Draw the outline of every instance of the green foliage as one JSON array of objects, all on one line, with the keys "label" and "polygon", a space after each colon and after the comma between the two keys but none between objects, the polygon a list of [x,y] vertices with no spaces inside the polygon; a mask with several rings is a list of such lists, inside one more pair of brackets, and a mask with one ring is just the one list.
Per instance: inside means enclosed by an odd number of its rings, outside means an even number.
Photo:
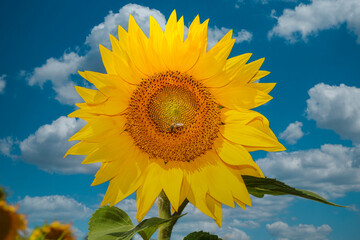
[{"label": "green foliage", "polygon": [[269,178],[261,178],[250,176],[242,176],[245,183],[250,194],[256,197],[262,198],[265,194],[272,195],[292,195],[316,201],[330,205],[340,207],[344,207],[339,205],[332,203],[328,201],[324,198],[317,194],[307,190],[303,190],[291,187],[282,182],[275,179]]},{"label": "green foliage", "polygon": [[194,232],[187,235],[184,239],[185,240],[222,240],[222,239],[215,235],[213,235],[209,233],[201,231],[197,232]]},{"label": "green foliage", "polygon": [[144,240],[149,240],[150,238],[160,225],[175,220],[181,216],[172,217],[167,219],[158,218],[154,217],[143,221],[136,226],[134,226],[129,216],[123,211],[117,207],[113,207],[105,206],[95,211],[89,222],[89,229],[88,240],[130,240],[137,232],[141,235]]}]

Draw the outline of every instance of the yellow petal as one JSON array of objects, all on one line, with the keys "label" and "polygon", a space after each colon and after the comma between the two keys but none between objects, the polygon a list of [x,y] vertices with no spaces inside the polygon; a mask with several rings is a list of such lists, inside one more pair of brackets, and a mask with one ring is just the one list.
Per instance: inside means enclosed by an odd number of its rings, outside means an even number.
[{"label": "yellow petal", "polygon": [[[229,178],[228,174],[232,174],[228,171],[227,171],[223,164],[219,161],[217,165],[214,165],[207,167],[204,169],[207,183],[209,188],[208,193],[218,201],[227,205],[231,207],[234,207],[234,203],[232,194],[231,189],[228,184],[233,185],[234,185],[234,182],[229,183],[227,181]],[[235,177],[231,178],[236,181]],[[215,215],[213,211],[212,213]]]},{"label": "yellow petal", "polygon": [[123,132],[123,133],[111,136],[111,138],[102,142],[98,144],[98,148],[87,156],[83,161],[82,164],[87,164],[99,162],[107,162],[116,161],[114,160],[121,162],[121,161],[125,160],[126,153],[124,153],[130,150],[128,149],[133,149],[134,142],[133,142],[132,138],[130,138],[126,132]]},{"label": "yellow petal", "polygon": [[173,33],[174,34],[177,34],[177,15],[175,10],[174,9],[170,16],[167,22],[165,30],[165,36],[169,37],[167,38],[172,38]]},{"label": "yellow petal", "polygon": [[244,53],[246,54],[242,54],[235,57],[233,57],[227,60],[225,68],[226,68],[226,71],[230,71],[231,70],[236,73],[237,72],[241,70],[245,65],[252,55],[252,53]]},{"label": "yellow petal", "polygon": [[148,156],[138,151],[138,155],[136,159],[128,159],[128,161],[125,161],[123,167],[119,171],[118,175],[110,181],[108,189],[103,199],[102,206],[110,203],[111,206],[116,204],[124,199],[138,189],[140,185],[142,178],[142,174],[148,163]]},{"label": "yellow petal", "polygon": [[136,217],[139,222],[142,220],[150,209],[157,197],[160,193],[162,189],[161,186],[160,177],[162,174],[162,169],[157,163],[151,162],[145,171],[144,175],[143,182],[140,187],[137,191],[137,213]]},{"label": "yellow petal", "polygon": [[161,48],[161,44],[163,39],[163,32],[160,26],[156,20],[151,16],[150,17],[150,26],[149,39],[149,43],[157,53],[159,53]]},{"label": "yellow petal", "polygon": [[107,73],[110,74],[115,74],[116,72],[113,61],[113,56],[112,52],[108,49],[101,45],[99,45],[99,47],[103,63]]},{"label": "yellow petal", "polygon": [[232,109],[240,109],[238,108],[250,109],[255,108],[266,103],[273,98],[269,95],[256,89],[244,86],[233,87],[229,85],[219,88],[214,88],[210,89],[216,100],[219,104],[225,107]]},{"label": "yellow petal", "polygon": [[93,152],[97,149],[98,149],[98,145],[97,143],[93,143],[87,142],[82,141],[74,145],[68,150],[64,156],[64,158],[68,155],[87,155],[92,153]]},{"label": "yellow petal", "polygon": [[[201,56],[196,64],[189,72],[190,75],[194,76],[194,78],[200,81],[214,76],[220,72],[223,68],[226,62],[227,57],[228,57],[235,42],[234,38],[226,41],[221,41],[211,50],[205,54]],[[218,48],[218,44],[221,44]],[[223,37],[226,38],[227,36]]]},{"label": "yellow petal", "polygon": [[74,118],[72,117],[74,117],[82,119],[86,121],[91,121],[89,120],[93,119],[97,117],[97,115],[92,114],[83,109],[80,109],[76,110],[68,115],[68,117]]},{"label": "yellow petal", "polygon": [[270,136],[263,132],[253,127],[249,126],[239,126],[235,124],[228,124],[221,126],[220,131],[222,135],[225,138],[230,141],[241,145],[246,146],[261,148],[268,148],[277,149],[281,151],[285,149],[279,142]]},{"label": "yellow petal", "polygon": [[213,212],[215,217],[215,221],[220,228],[222,224],[222,208],[221,203],[217,201],[213,198],[211,196],[207,195],[206,199],[208,208],[209,208],[211,212]]},{"label": "yellow petal", "polygon": [[256,89],[261,91],[265,93],[268,93],[275,87],[276,83],[250,83],[248,86]]},{"label": "yellow petal", "polygon": [[178,32],[182,42],[183,42],[184,38],[184,19],[182,16],[177,23],[177,26]]},{"label": "yellow petal", "polygon": [[181,187],[183,180],[183,171],[182,169],[175,166],[173,167],[164,166],[164,168],[162,172],[161,181],[161,185],[173,208],[177,211],[179,206],[182,202],[180,204],[180,193]]},{"label": "yellow petal", "polygon": [[242,202],[239,200],[235,198],[236,199],[234,199],[237,204],[242,208],[245,210],[246,210],[246,205]]},{"label": "yellow petal", "polygon": [[249,165],[236,166],[232,165],[227,165],[229,170],[236,176],[246,175],[250,176],[261,177],[263,178],[264,176],[263,172],[261,170],[258,166],[259,165],[255,164],[251,166]]},{"label": "yellow petal", "polygon": [[271,73],[268,71],[261,71],[259,70],[256,74],[251,80],[250,82],[253,82],[262,78],[268,75],[269,74]]},{"label": "yellow petal", "polygon": [[[81,72],[77,72],[84,78],[97,87],[101,92],[107,96],[111,96],[122,95],[126,94],[126,96],[130,96],[135,87],[132,85],[122,80],[127,80],[129,79],[120,78],[124,76],[124,75],[111,75],[94,72],[89,71]],[[139,79],[134,75],[130,75],[131,78],[135,78],[132,81],[136,82],[136,79]],[[117,69],[119,67],[115,61],[114,63]]]},{"label": "yellow petal", "polygon": [[235,145],[231,143],[222,137],[220,136],[215,140],[214,145],[217,153],[222,160],[226,163],[232,165],[251,165],[255,164],[251,156],[247,150],[243,147],[240,145]]},{"label": "yellow petal", "polygon": [[99,91],[91,89],[75,86],[75,88],[78,93],[84,100],[87,104],[100,104],[106,101],[108,98],[103,94]]},{"label": "yellow petal", "polygon": [[117,131],[120,133],[124,130],[125,122],[126,118],[122,116],[112,117],[101,116],[94,119],[90,121],[80,130],[69,139],[69,141],[78,140],[98,140],[106,133],[112,130]]},{"label": "yellow petal", "polygon": [[124,28],[119,25],[118,28],[118,34],[119,42],[118,40],[119,45],[124,52],[127,52],[128,50],[128,36],[127,36],[128,34]]},{"label": "yellow petal", "polygon": [[137,70],[141,72],[147,76],[151,76],[154,74],[154,70],[152,66],[151,58],[149,58],[147,48],[148,50],[148,39],[139,27],[134,19],[131,14],[129,18],[128,34],[129,56],[131,60],[134,64],[136,66]]},{"label": "yellow petal", "polygon": [[122,56],[124,53],[119,43],[118,39],[115,39],[117,38],[110,34],[109,35],[112,48],[112,52],[118,55]]},{"label": "yellow petal", "polygon": [[129,98],[126,96],[113,96],[108,98],[108,100],[103,103],[99,105],[89,105],[85,103],[79,103],[75,105],[82,109],[83,109],[90,113],[104,115],[109,115],[111,116],[118,115],[125,111],[125,110],[128,106],[129,102]]},{"label": "yellow petal", "polygon": [[265,59],[266,58],[262,58],[245,65],[244,68],[237,74],[233,83],[237,85],[238,84],[244,84],[250,82],[257,74],[259,70]]},{"label": "yellow petal", "polygon": [[[97,152],[97,156],[99,156],[101,160],[111,160],[109,161],[103,162],[100,168],[96,174],[92,186],[100,184],[112,179],[118,175],[122,175],[123,172],[128,170],[126,168],[130,163],[136,165],[139,160],[139,152],[133,144],[129,144],[123,147],[129,147],[126,149],[121,147],[113,148],[111,149],[109,143],[107,143],[107,149],[111,150],[110,154],[105,151],[101,151],[103,155],[102,155]],[[112,159],[105,159],[103,158],[108,157]],[[93,157],[97,160],[98,158]]]},{"label": "yellow petal", "polygon": [[226,62],[224,72],[221,74],[216,75],[207,79],[203,79],[203,84],[208,87],[222,87],[228,84],[235,78],[238,73],[245,65],[248,60],[251,56],[253,54],[249,53],[247,53],[228,59]]},{"label": "yellow petal", "polygon": [[[222,121],[226,124],[237,124],[238,126],[242,125],[246,125],[257,129],[261,131],[278,142],[278,140],[275,135],[272,131],[269,126],[269,122],[267,118],[261,114],[255,111],[245,109],[233,110],[225,109],[225,108],[221,110]],[[247,151],[263,150],[272,151],[279,151],[279,149],[284,149],[282,145],[274,147],[254,148],[249,148],[249,146],[244,146]]]}]

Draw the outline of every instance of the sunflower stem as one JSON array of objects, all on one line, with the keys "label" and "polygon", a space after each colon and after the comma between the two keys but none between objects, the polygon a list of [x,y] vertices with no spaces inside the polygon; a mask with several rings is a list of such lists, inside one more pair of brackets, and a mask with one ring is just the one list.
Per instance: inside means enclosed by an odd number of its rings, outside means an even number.
[{"label": "sunflower stem", "polygon": [[[160,218],[162,218],[166,219],[171,217],[170,201],[168,199],[163,190],[161,192],[158,197],[158,203],[157,201],[158,207],[158,213]],[[172,228],[171,223],[167,223],[160,226],[158,230],[158,240],[170,240]]]},{"label": "sunflower stem", "polygon": [[[171,207],[170,202],[167,197],[165,193],[162,191],[159,195],[157,204],[158,204],[159,211],[158,211],[160,219],[161,218],[168,218],[176,216],[180,216],[183,211],[188,203],[190,202],[186,199],[184,201],[179,207],[177,212],[174,212],[171,216]],[[159,227],[158,232],[158,240],[170,240],[172,230],[174,226],[178,220],[178,218],[176,218],[176,219],[170,222]]]}]

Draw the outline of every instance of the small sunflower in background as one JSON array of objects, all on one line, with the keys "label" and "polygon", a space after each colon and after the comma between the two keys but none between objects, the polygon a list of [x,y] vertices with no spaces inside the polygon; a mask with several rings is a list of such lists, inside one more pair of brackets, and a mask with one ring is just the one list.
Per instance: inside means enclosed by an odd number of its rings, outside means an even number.
[{"label": "small sunflower in background", "polygon": [[168,21],[164,32],[154,18],[150,17],[150,32],[148,38],[141,30],[131,15],[129,19],[128,32],[119,26],[118,39],[110,35],[112,51],[100,46],[101,55],[107,74],[88,71],[79,74],[94,85],[97,90],[80,87],[75,88],[85,102],[76,104],[80,108],[68,116],[87,120],[87,124],[69,140],[80,140],[65,154],[88,155],[82,163],[87,164],[100,162],[101,166],[92,185],[111,181],[101,205],[114,205],[136,191],[137,197],[137,218],[140,222],[149,210],[159,194],[163,191],[169,200],[174,211],[187,199],[201,211],[211,217],[221,226],[222,218],[222,204],[234,207],[235,203],[245,209],[246,204],[251,206],[251,200],[241,175],[265,177],[249,153],[256,150],[275,151],[285,150],[269,127],[269,122],[262,114],[251,110],[273,99],[268,94],[276,84],[255,82],[270,72],[259,70],[264,60],[260,59],[247,64],[251,53],[228,58],[235,41],[230,30],[214,47],[207,51],[207,33],[208,19],[202,23],[197,15],[188,30],[187,37],[184,41],[184,20],[182,16],[178,21],[175,10]]},{"label": "small sunflower in background", "polygon": [[4,201],[6,200],[0,200],[0,239],[3,240],[14,240],[18,238],[19,237],[19,233],[20,231],[24,231],[26,230],[27,222],[24,215],[17,213],[18,207],[13,206],[9,205]]},{"label": "small sunflower in background", "polygon": [[62,224],[57,221],[55,221],[48,225],[46,224],[43,226],[34,230],[31,235],[30,234],[29,240],[74,240],[76,239],[71,229],[71,224]]}]

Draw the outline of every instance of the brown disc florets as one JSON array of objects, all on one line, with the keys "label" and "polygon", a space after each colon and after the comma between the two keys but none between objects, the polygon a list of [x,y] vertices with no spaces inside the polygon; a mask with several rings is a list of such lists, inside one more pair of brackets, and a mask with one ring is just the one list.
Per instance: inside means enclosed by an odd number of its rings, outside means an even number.
[{"label": "brown disc florets", "polygon": [[214,141],[217,136],[221,123],[219,106],[215,102],[211,94],[205,86],[194,79],[190,76],[177,72],[168,71],[166,72],[157,74],[142,81],[131,97],[126,117],[127,118],[126,129],[138,147],[145,152],[149,154],[151,158],[159,158],[164,160],[164,162],[173,161],[190,161],[211,149]]}]

